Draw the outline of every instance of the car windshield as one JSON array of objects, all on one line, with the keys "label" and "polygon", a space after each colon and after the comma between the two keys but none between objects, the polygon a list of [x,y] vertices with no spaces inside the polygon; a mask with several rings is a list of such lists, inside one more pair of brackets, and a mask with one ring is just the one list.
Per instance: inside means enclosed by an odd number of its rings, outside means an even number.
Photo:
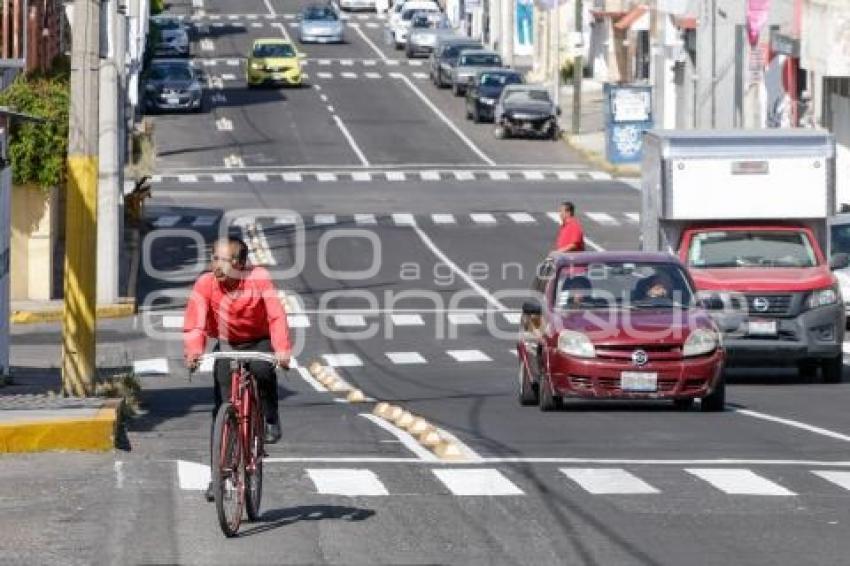
[{"label": "car windshield", "polygon": [[778,267],[798,268],[813,267],[817,265],[817,258],[811,243],[805,233],[792,230],[763,231],[759,230],[718,230],[698,233],[694,235],[688,254],[688,265],[695,268]]},{"label": "car windshield", "polygon": [[522,84],[522,78],[520,75],[509,73],[482,73],[479,78],[479,85],[486,87],[498,87],[513,84]]},{"label": "car windshield", "polygon": [[519,103],[535,101],[538,102],[550,102],[549,92],[545,90],[517,90],[506,93],[505,102]]},{"label": "car windshield", "polygon": [[292,46],[288,44],[261,44],[255,46],[253,53],[254,57],[273,57],[286,58],[295,57],[295,52]]},{"label": "car windshield", "polygon": [[559,273],[555,302],[556,309],[563,311],[594,309],[629,309],[691,307],[694,302],[694,296],[689,282],[682,268],[672,263],[600,262],[563,267]]},{"label": "car windshield", "polygon": [[174,19],[158,19],[154,21],[155,23],[160,30],[168,30],[181,29],[183,24],[179,21],[181,20]]},{"label": "car windshield", "polygon": [[850,253],[850,224],[844,224],[842,225],[833,225],[831,228],[831,249],[832,253]]},{"label": "car windshield", "polygon": [[476,66],[501,66],[501,59],[499,55],[495,54],[479,53],[473,54],[465,54],[460,57],[459,65]]},{"label": "car windshield", "polygon": [[173,65],[156,65],[151,68],[150,75],[150,79],[159,81],[166,80],[185,81],[194,79],[192,71],[187,65],[175,64]]},{"label": "car windshield", "polygon": [[419,14],[423,12],[432,12],[430,11],[436,12],[436,10],[429,10],[422,8],[417,8],[413,9],[409,9],[402,12],[402,21],[409,21],[413,18],[414,14]]},{"label": "car windshield", "polygon": [[448,59],[457,59],[461,51],[472,48],[475,46],[467,45],[451,45],[446,47],[442,54],[443,58]]},{"label": "car windshield", "polygon": [[306,9],[303,15],[303,20],[312,21],[337,21],[338,17],[336,13],[333,9],[326,7],[313,7]]},{"label": "car windshield", "polygon": [[439,13],[431,13],[433,14],[418,12],[412,19],[412,27],[420,29],[437,28],[442,28],[447,26]]}]

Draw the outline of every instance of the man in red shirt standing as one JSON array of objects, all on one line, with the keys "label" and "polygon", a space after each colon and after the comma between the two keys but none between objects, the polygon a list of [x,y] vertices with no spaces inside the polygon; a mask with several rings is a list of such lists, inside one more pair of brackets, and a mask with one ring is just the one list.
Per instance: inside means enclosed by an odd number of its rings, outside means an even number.
[{"label": "man in red shirt standing", "polygon": [[[184,319],[184,356],[187,367],[194,369],[206,347],[207,337],[217,340],[215,350],[244,350],[274,353],[280,367],[287,369],[290,363],[291,347],[286,314],[270,276],[265,268],[247,265],[248,248],[239,238],[222,238],[213,245],[212,271],[202,274],[195,283],[186,307]],[[281,436],[278,408],[277,378],[274,366],[268,362],[254,361],[249,363],[250,370],[256,378],[266,421],[266,443],[276,443]],[[215,361],[214,371],[214,398],[213,421],[222,402],[229,399],[231,382],[228,360]],[[212,492],[208,489],[207,499]]]},{"label": "man in red shirt standing", "polygon": [[566,201],[559,206],[559,212],[562,223],[557,235],[554,248],[552,253],[575,252],[580,252],[585,250],[583,230],[579,221],[575,216],[575,207],[572,202]]}]

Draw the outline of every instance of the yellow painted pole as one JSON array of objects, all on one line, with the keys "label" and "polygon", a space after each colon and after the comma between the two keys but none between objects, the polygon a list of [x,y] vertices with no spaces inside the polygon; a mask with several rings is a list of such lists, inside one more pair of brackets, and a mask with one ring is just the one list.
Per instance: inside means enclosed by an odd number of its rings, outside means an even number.
[{"label": "yellow painted pole", "polygon": [[89,396],[93,394],[96,374],[96,319],[97,225],[99,58],[99,4],[97,0],[75,0],[72,36],[70,117],[65,248],[62,377],[62,387],[64,394],[72,396]]}]

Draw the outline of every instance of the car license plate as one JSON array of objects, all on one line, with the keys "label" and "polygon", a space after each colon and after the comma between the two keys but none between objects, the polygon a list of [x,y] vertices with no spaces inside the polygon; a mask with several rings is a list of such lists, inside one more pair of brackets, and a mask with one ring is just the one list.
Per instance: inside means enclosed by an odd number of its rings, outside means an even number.
[{"label": "car license plate", "polygon": [[747,334],[758,336],[773,336],[777,335],[777,324],[776,320],[764,321],[749,320],[747,324]]},{"label": "car license plate", "polygon": [[653,372],[621,372],[621,390],[632,392],[653,392],[657,391],[657,373]]},{"label": "car license plate", "polygon": [[175,105],[179,104],[179,98],[167,98],[166,100],[167,104],[171,105]]}]

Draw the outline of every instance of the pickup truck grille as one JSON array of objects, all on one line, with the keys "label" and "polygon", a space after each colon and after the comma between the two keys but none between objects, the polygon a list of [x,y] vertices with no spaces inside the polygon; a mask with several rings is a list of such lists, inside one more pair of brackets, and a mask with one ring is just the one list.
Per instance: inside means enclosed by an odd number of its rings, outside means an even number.
[{"label": "pickup truck grille", "polygon": [[791,294],[747,294],[746,297],[748,313],[755,315],[784,315],[789,313],[791,305],[792,299]]}]

